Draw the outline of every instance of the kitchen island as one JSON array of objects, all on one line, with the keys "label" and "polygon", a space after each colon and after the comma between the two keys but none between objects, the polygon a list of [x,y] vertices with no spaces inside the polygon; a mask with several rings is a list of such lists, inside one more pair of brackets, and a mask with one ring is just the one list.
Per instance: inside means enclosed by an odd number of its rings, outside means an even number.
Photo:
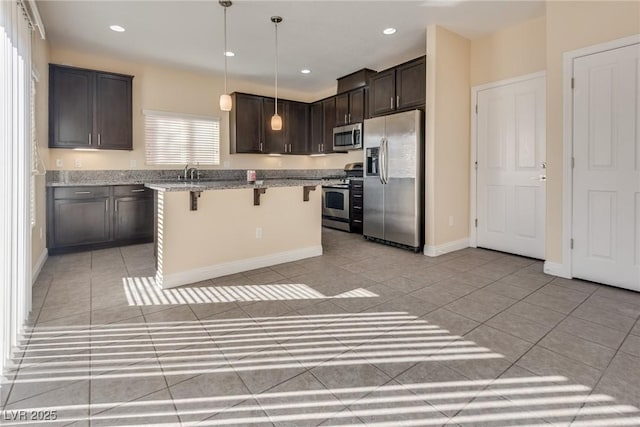
[{"label": "kitchen island", "polygon": [[145,185],[156,191],[157,262],[156,283],[163,288],[169,288],[236,273],[322,255],[321,232],[321,180],[272,179],[255,184],[239,181],[198,181],[151,183]]}]

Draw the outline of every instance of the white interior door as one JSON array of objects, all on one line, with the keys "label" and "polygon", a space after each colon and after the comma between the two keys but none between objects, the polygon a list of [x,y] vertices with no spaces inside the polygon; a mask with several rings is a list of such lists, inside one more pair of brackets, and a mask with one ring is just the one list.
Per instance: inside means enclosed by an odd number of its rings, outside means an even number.
[{"label": "white interior door", "polygon": [[574,76],[573,105],[573,153],[574,159],[573,182],[573,276],[625,288],[640,290],[640,43],[575,59],[573,65]]},{"label": "white interior door", "polygon": [[477,97],[477,187],[476,191],[477,235],[477,246],[542,259],[545,254],[545,206],[546,188],[545,151],[546,131],[545,127],[546,95],[545,76],[530,79],[479,91]]}]

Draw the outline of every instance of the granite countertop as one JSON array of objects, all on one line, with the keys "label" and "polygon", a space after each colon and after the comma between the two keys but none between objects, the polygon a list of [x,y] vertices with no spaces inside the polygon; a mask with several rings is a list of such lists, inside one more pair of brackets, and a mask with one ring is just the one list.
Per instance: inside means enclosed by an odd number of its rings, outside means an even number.
[{"label": "granite countertop", "polygon": [[[246,181],[234,180],[191,181],[181,182],[151,182],[145,183],[145,186],[154,190],[169,192],[180,191],[200,191],[215,190],[234,189],[257,188],[282,187],[291,187],[314,186],[321,185],[330,181],[321,179],[297,179],[273,179],[259,180],[254,183],[250,183]],[[337,182],[339,180],[332,180]]]},{"label": "granite countertop", "polygon": [[102,186],[125,185],[140,185],[148,183],[144,180],[118,180],[114,179],[112,180],[81,181],[61,182],[47,182],[46,185],[48,187],[64,187],[87,186]]},{"label": "granite countertop", "polygon": [[202,180],[198,181],[158,180],[103,180],[79,182],[49,182],[46,186],[53,187],[99,186],[124,185],[144,185],[153,190],[169,192],[180,191],[198,191],[253,188],[286,187],[313,186],[341,182],[338,178],[330,180],[315,178],[282,178],[280,179],[270,179],[258,180],[257,183],[252,183],[242,180]]}]

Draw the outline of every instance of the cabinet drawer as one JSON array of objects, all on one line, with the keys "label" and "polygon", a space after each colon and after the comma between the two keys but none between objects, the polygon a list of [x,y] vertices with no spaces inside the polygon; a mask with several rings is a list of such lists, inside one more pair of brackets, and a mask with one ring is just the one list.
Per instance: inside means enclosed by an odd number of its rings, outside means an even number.
[{"label": "cabinet drawer", "polygon": [[150,189],[141,184],[137,185],[122,185],[114,186],[114,196],[117,197],[129,196],[144,197],[149,197],[153,196],[153,190]]},{"label": "cabinet drawer", "polygon": [[101,186],[83,186],[79,187],[58,187],[53,189],[53,199],[81,199],[101,197],[109,197],[110,193],[110,188]]},{"label": "cabinet drawer", "polygon": [[360,180],[356,181],[352,180],[351,182],[350,180],[351,189],[352,191],[356,191],[358,190],[362,191],[363,187],[363,181]]}]

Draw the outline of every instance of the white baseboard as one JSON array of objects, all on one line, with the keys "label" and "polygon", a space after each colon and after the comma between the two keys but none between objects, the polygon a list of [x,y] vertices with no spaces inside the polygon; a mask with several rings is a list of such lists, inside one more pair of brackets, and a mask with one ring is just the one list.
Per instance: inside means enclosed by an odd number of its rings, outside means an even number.
[{"label": "white baseboard", "polygon": [[35,283],[48,257],[48,253],[47,248],[44,248],[39,256],[35,266],[33,267],[32,268],[32,285]]},{"label": "white baseboard", "polygon": [[543,267],[543,271],[547,274],[564,278],[571,279],[572,277],[570,273],[564,264],[545,261]]},{"label": "white baseboard", "polygon": [[427,256],[434,257],[466,248],[469,247],[469,238],[465,238],[456,241],[448,242],[444,244],[435,246],[425,246],[424,250],[424,254]]},{"label": "white baseboard", "polygon": [[193,283],[205,280],[265,267],[276,265],[322,255],[323,251],[322,246],[315,246],[246,259],[224,263],[172,274],[164,274],[161,279],[156,279],[161,288],[166,289]]}]

